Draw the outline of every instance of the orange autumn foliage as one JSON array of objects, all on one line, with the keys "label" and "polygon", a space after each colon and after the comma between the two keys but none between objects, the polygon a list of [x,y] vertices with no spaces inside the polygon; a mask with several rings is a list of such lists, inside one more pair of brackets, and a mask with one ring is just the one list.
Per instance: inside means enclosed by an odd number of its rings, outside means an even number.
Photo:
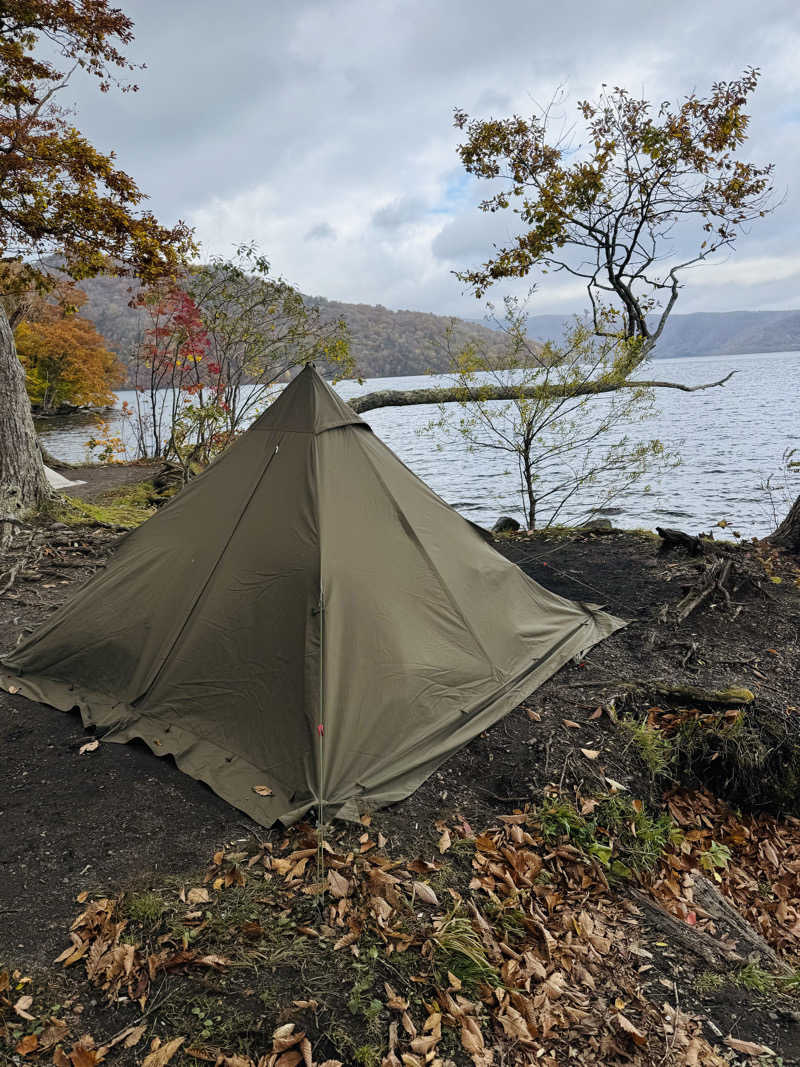
[{"label": "orange autumn foliage", "polygon": [[57,410],[63,406],[104,406],[113,403],[113,388],[124,381],[124,369],[113,352],[107,349],[104,339],[90,321],[75,313],[67,313],[61,308],[45,304],[32,317],[33,321],[24,321],[17,327],[15,335],[17,352],[26,372],[26,384],[31,403],[45,411]]}]

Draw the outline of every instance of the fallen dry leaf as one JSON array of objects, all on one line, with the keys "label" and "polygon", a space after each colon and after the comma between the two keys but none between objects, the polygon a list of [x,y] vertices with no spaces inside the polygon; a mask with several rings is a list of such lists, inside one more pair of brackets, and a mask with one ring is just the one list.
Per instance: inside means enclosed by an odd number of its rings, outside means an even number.
[{"label": "fallen dry leaf", "polygon": [[482,1053],[485,1047],[482,1033],[476,1021],[472,1017],[467,1017],[462,1020],[461,1038],[462,1046],[467,1053],[472,1056]]},{"label": "fallen dry leaf", "polygon": [[142,1024],[138,1026],[132,1027],[129,1032],[125,1035],[123,1043],[123,1048],[132,1048],[139,1042],[144,1035],[147,1029],[147,1024]]},{"label": "fallen dry leaf", "polygon": [[19,1017],[31,1021],[35,1018],[27,1011],[33,1005],[33,997],[30,995],[23,995],[18,999],[14,1005],[14,1011]]},{"label": "fallen dry leaf", "polygon": [[434,890],[428,885],[424,883],[414,880],[412,885],[415,896],[425,903],[434,906],[438,906],[439,902]]},{"label": "fallen dry leaf", "polygon": [[733,1038],[731,1035],[724,1039],[724,1044],[732,1049],[745,1055],[754,1056],[774,1056],[775,1052],[765,1045]]},{"label": "fallen dry leaf", "polygon": [[147,1055],[143,1061],[142,1067],[164,1067],[171,1059],[186,1039],[183,1037],[178,1037],[166,1043]]},{"label": "fallen dry leaf", "polygon": [[600,751],[591,749],[582,748],[580,750],[585,757],[591,760],[597,759],[600,754]]},{"label": "fallen dry leaf", "polygon": [[206,903],[210,902],[210,897],[207,889],[201,887],[197,887],[189,890],[185,901],[190,905],[195,905],[201,903]]},{"label": "fallen dry leaf", "polygon": [[15,1047],[15,1052],[21,1056],[25,1056],[31,1052],[35,1051],[39,1045],[39,1038],[34,1034],[24,1036]]},{"label": "fallen dry leaf", "polygon": [[272,1067],[297,1067],[303,1059],[300,1052],[295,1049],[290,1049],[279,1056],[279,1058],[273,1062],[270,1058],[269,1062]]},{"label": "fallen dry leaf", "polygon": [[328,871],[328,886],[333,896],[339,899],[343,899],[349,894],[351,886],[349,881],[336,871],[332,869]]},{"label": "fallen dry leaf", "polygon": [[443,830],[438,842],[438,846],[440,854],[444,854],[451,846],[452,843],[449,831],[446,827]]},{"label": "fallen dry leaf", "polygon": [[579,729],[581,725],[573,720],[566,719],[562,719],[563,725],[569,728]]},{"label": "fallen dry leaf", "polygon": [[83,754],[94,751],[98,748],[100,743],[99,740],[95,739],[82,745],[79,749],[79,754]]},{"label": "fallen dry leaf", "polygon": [[618,1012],[616,1018],[618,1024],[623,1031],[633,1038],[634,1042],[639,1046],[643,1046],[647,1044],[647,1040],[646,1035],[639,1030],[635,1025],[620,1012]]},{"label": "fallen dry leaf", "polygon": [[258,785],[252,787],[254,792],[258,795],[264,797],[268,797],[273,795],[273,792],[271,788],[265,785]]}]

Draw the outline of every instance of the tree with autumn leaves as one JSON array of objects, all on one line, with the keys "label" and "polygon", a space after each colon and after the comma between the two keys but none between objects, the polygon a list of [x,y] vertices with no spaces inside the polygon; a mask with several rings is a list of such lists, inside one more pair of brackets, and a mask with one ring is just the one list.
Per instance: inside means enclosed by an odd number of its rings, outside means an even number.
[{"label": "tree with autumn leaves", "polygon": [[107,348],[105,340],[96,329],[93,323],[79,314],[79,308],[86,302],[86,296],[79,289],[72,289],[67,303],[41,299],[35,302],[14,332],[17,354],[25,370],[27,392],[34,409],[44,413],[56,412],[65,408],[110,406],[115,400],[113,389],[125,382],[126,372],[116,355]]},{"label": "tree with autumn leaves", "polygon": [[121,51],[132,41],[132,20],[105,0],[6,0],[0,8],[0,305],[0,520],[20,519],[39,508],[50,495],[35,434],[25,384],[25,372],[17,356],[13,331],[23,318],[33,295],[50,289],[56,281],[40,260],[56,250],[63,258],[62,271],[75,280],[102,272],[129,273],[145,281],[174,274],[192,246],[190,233],[182,223],[168,229],[140,207],[145,197],[132,178],[115,165],[114,157],[98,152],[74,126],[71,114],[59,105],[58,95],[78,68],[97,78],[101,90],[135,91],[136,86],[122,80],[134,69]]}]

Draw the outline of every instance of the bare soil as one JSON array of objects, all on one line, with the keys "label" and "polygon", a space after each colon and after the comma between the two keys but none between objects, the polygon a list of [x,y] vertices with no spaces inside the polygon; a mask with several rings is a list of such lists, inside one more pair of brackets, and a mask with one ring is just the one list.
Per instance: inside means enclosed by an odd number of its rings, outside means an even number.
[{"label": "bare soil", "polygon": [[[601,604],[630,624],[561,671],[524,704],[453,757],[405,802],[375,815],[371,826],[386,838],[386,849],[427,859],[437,856],[435,822],[459,820],[478,832],[506,814],[541,799],[547,787],[577,797],[608,789],[610,779],[647,804],[662,805],[666,781],[654,777],[638,750],[601,707],[626,701],[624,683],[640,682],[646,689],[631,701],[643,710],[651,704],[646,683],[685,684],[715,691],[733,685],[751,689],[758,715],[791,718],[800,703],[800,599],[793,560],[767,562],[773,579],[747,592],[737,613],[720,602],[708,604],[681,623],[670,622],[669,610],[695,580],[702,563],[679,552],[662,555],[655,537],[618,531],[606,534],[516,536],[498,541],[498,549],[544,586],[564,596]],[[234,839],[271,837],[208,790],[138,744],[105,746],[80,754],[87,737],[78,718],[0,691],[0,845],[4,871],[0,884],[0,962],[44,971],[65,945],[78,893],[111,893],[167,875],[201,871],[216,848]],[[703,961],[673,945],[641,919],[649,958],[640,980],[655,1000],[674,999],[703,1019],[709,1041],[728,1034],[766,1044],[789,1064],[800,1063],[800,1003],[728,985],[702,992]],[[102,565],[117,543],[111,531],[61,528],[47,533],[47,553],[0,598],[0,649],[7,648],[41,622]],[[68,477],[89,477],[86,496],[135,479],[134,469],[113,467],[65,470]],[[685,771],[677,785],[722,790],[724,776],[713,762],[703,769],[703,781]],[[800,797],[771,801],[763,790],[752,795],[756,807],[800,814]],[[750,568],[760,565],[759,546],[741,546],[737,551]],[[342,841],[353,840],[351,830],[336,830]],[[735,803],[746,808],[748,798],[736,794]]]},{"label": "bare soil", "polygon": [[81,466],[52,463],[52,468],[71,481],[83,481],[84,485],[76,485],[68,491],[70,496],[89,501],[93,501],[111,491],[127,485],[135,484],[150,479],[162,465],[144,461],[132,463],[93,464]]}]

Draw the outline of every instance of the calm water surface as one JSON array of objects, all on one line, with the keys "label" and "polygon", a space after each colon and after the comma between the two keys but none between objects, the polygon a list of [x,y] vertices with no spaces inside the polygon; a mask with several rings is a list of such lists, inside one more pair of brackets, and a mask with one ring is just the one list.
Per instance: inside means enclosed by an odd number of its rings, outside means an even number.
[{"label": "calm water surface", "polygon": [[[657,391],[657,415],[630,432],[643,439],[657,438],[682,456],[681,466],[647,480],[625,491],[609,510],[616,525],[630,527],[677,526],[691,530],[706,529],[724,518],[745,536],[763,535],[774,526],[768,496],[760,487],[767,477],[778,473],[783,450],[800,445],[800,352],[657,360],[646,377],[692,385],[721,379],[730,369],[737,372],[724,387],[692,394],[666,389]],[[511,457],[489,451],[467,452],[462,443],[422,429],[438,414],[435,407],[421,406],[370,411],[364,418],[409,467],[455,508],[475,522],[490,526],[501,513],[522,518],[518,476]],[[88,458],[86,442],[95,427],[91,419],[73,418],[43,421],[39,427],[44,444],[54,456],[75,462]],[[436,379],[417,376],[340,383],[337,387],[346,398],[373,390],[419,388],[436,384]],[[112,433],[123,434],[123,420],[115,412],[110,415]],[[589,502],[563,516],[565,521],[584,517]],[[118,402],[134,400],[133,392],[120,392]]]}]

